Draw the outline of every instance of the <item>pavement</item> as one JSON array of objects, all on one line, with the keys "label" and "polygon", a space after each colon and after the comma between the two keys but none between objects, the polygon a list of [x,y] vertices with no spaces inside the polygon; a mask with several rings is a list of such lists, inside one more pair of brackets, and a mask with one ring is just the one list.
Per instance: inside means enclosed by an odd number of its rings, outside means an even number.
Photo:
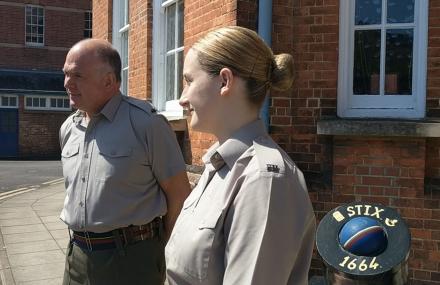
[{"label": "pavement", "polygon": [[61,285],[64,271],[65,254],[68,243],[69,236],[66,225],[59,218],[65,197],[64,182],[61,178],[43,184],[39,187],[33,187],[19,189],[0,194],[0,285]]}]

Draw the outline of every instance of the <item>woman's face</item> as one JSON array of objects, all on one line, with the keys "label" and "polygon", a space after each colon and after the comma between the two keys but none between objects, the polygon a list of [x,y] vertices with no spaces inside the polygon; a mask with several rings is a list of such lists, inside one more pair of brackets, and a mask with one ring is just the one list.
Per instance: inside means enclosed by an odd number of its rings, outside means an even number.
[{"label": "woman's face", "polygon": [[220,123],[221,115],[222,111],[220,106],[220,91],[222,86],[222,82],[220,76],[213,77],[203,70],[200,65],[198,60],[197,51],[190,49],[185,58],[183,70],[183,74],[185,85],[180,101],[181,105],[189,110],[191,114],[191,120],[190,124],[193,130],[211,133],[215,133],[216,125]]}]

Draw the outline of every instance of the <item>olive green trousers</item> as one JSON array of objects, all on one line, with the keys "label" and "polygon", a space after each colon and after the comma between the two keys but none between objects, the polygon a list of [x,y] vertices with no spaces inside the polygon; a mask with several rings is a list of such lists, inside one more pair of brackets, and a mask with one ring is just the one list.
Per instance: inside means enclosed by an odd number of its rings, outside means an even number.
[{"label": "olive green trousers", "polygon": [[63,285],[124,285],[128,284],[133,285],[157,285],[163,285],[165,277],[165,267],[164,250],[165,242],[157,238],[150,239],[126,246],[121,249],[116,249],[89,251],[81,248],[76,245],[69,242],[66,254],[66,260]]}]

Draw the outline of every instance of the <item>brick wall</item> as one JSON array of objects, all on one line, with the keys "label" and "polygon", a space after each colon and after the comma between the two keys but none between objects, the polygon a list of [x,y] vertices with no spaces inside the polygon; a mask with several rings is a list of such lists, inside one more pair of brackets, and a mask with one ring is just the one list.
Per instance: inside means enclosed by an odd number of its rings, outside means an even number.
[{"label": "brick wall", "polygon": [[[0,6],[0,68],[53,70],[60,71],[64,63],[65,57],[70,47],[79,40],[83,39],[84,21],[84,14],[86,10],[91,10],[91,0],[72,1],[42,0],[15,1],[1,1]],[[19,156],[25,158],[35,157],[42,158],[59,158],[60,152],[58,138],[58,129],[69,113],[56,111],[23,111],[23,97],[19,98]],[[45,35],[43,47],[31,47],[25,45],[25,4],[30,4],[43,6],[45,10]]]},{"label": "brick wall", "polygon": [[112,6],[113,0],[92,0],[93,12],[93,28],[92,32],[93,38],[97,38],[109,40],[107,41],[112,42]]},{"label": "brick wall", "polygon": [[[186,0],[184,10],[185,17],[184,20],[184,36],[185,54],[194,42],[204,34],[210,30],[223,26],[234,25],[240,25],[255,29],[256,27],[256,20],[257,8],[256,1],[248,0]],[[201,158],[206,151],[216,140],[214,136],[194,131],[190,128],[189,129],[184,150],[185,158],[186,162],[195,165],[203,165]],[[190,117],[188,120],[189,127]]]},{"label": "brick wall", "polygon": [[[91,1],[82,0],[73,2],[69,1],[5,1],[0,4],[0,68],[33,69],[56,70],[60,70],[64,62],[67,51],[73,44],[83,38],[84,22],[84,10],[91,10]],[[25,4],[42,5],[45,9],[45,45],[42,47],[31,47],[25,45]]]},{"label": "brick wall", "polygon": [[142,99],[151,98],[152,88],[152,13],[153,15],[152,1],[132,0],[130,3],[130,21],[129,44],[129,82],[128,84],[130,96]]},{"label": "brick wall", "polygon": [[64,121],[71,112],[37,111],[23,110],[24,103],[23,97],[20,97],[19,101],[20,105],[19,114],[19,156],[22,158],[58,159],[60,159],[59,133],[59,129]]},{"label": "brick wall", "polygon": [[284,148],[304,172],[309,182],[313,187],[326,188],[330,187],[331,167],[331,142],[328,138],[316,136],[316,123],[322,117],[336,115],[338,40],[338,1],[274,1],[274,22],[273,49],[275,53],[288,52],[293,55],[295,63],[295,79],[291,92],[279,93],[273,92],[270,112],[271,118],[271,124],[270,131],[275,140]]}]

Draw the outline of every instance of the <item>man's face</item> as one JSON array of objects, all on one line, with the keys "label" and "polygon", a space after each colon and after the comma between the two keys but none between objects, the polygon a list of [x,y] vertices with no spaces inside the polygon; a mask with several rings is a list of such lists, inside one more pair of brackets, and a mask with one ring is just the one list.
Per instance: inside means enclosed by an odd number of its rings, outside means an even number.
[{"label": "man's face", "polygon": [[92,115],[98,113],[109,99],[104,91],[105,83],[105,71],[106,67],[92,51],[79,47],[75,47],[69,51],[63,69],[65,75],[64,86],[69,96],[71,106],[85,112],[89,115]]}]

